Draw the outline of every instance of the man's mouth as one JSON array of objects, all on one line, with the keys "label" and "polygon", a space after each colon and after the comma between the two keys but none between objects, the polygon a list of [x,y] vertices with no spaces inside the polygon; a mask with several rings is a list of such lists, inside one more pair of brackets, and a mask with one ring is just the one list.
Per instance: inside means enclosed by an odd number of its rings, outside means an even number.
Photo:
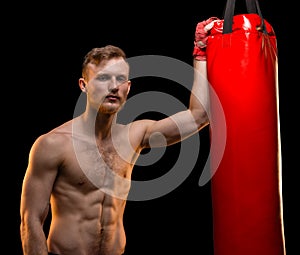
[{"label": "man's mouth", "polygon": [[108,99],[110,101],[115,101],[119,100],[119,97],[114,95],[109,95],[105,97],[107,98],[105,99]]}]

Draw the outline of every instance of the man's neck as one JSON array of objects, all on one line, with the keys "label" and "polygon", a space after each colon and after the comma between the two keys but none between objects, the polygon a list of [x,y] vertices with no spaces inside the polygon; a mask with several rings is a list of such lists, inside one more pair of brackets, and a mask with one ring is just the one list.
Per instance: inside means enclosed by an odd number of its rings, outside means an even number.
[{"label": "man's neck", "polygon": [[98,111],[97,115],[88,113],[89,112],[86,112],[82,114],[84,125],[87,129],[89,129],[92,135],[93,131],[98,140],[99,139],[106,139],[111,136],[111,130],[113,125],[116,124],[116,119],[117,115],[115,114],[107,114],[99,113]]}]

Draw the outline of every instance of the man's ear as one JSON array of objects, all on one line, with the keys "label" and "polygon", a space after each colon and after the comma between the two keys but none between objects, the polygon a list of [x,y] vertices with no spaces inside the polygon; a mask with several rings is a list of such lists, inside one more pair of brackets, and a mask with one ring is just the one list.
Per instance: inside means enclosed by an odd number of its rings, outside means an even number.
[{"label": "man's ear", "polygon": [[85,78],[80,78],[79,81],[79,86],[82,92],[86,93],[87,92],[86,83],[84,79]]},{"label": "man's ear", "polygon": [[128,80],[128,85],[127,92],[127,96],[129,94],[131,86],[131,82],[132,81]]}]

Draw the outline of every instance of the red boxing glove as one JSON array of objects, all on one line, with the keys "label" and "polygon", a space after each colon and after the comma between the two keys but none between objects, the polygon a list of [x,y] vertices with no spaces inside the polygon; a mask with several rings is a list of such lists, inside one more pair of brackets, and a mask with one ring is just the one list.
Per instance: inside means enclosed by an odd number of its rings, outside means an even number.
[{"label": "red boxing glove", "polygon": [[194,45],[193,56],[196,60],[205,61],[206,59],[206,45],[209,33],[209,31],[213,26],[213,22],[220,19],[216,18],[218,17],[212,17],[204,21],[198,23],[196,27]]}]

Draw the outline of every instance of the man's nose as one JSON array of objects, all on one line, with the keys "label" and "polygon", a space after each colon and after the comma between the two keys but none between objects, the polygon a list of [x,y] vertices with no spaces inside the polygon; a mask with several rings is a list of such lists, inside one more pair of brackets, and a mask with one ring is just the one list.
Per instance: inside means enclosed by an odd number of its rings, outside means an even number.
[{"label": "man's nose", "polygon": [[116,91],[118,88],[120,84],[119,83],[115,77],[112,77],[111,81],[110,82],[109,90],[112,91]]}]

